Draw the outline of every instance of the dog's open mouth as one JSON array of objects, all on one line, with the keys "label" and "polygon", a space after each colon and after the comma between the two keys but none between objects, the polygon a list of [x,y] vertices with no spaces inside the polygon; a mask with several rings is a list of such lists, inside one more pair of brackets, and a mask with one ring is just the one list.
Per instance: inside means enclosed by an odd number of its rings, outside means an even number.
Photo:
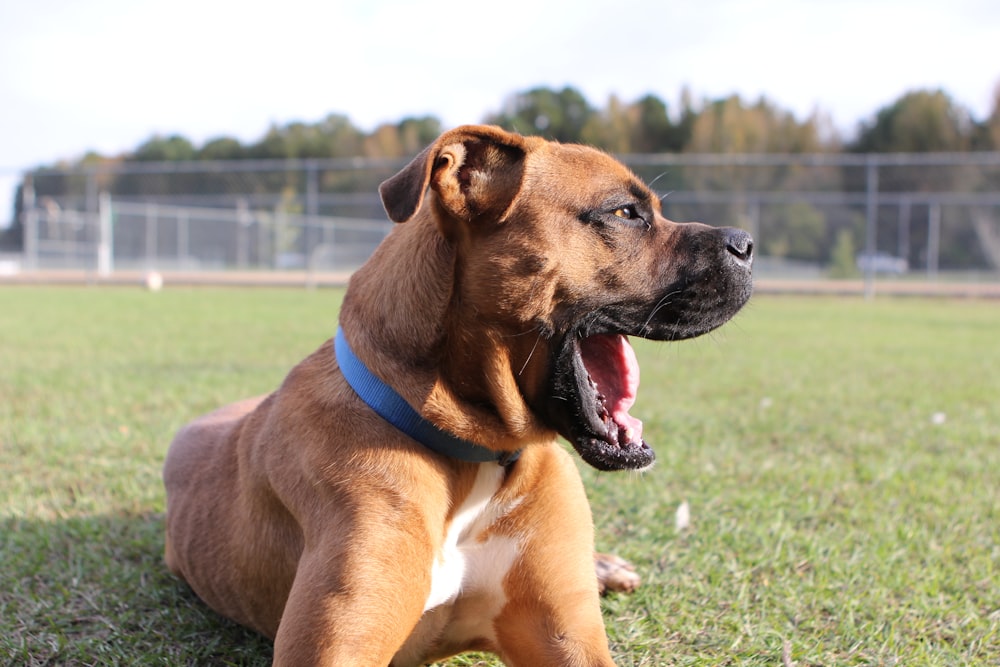
[{"label": "dog's open mouth", "polygon": [[604,470],[641,469],[649,467],[655,458],[654,451],[642,440],[642,422],[628,413],[636,400],[640,373],[635,354],[627,336],[613,333],[592,335],[581,339],[571,336],[566,341],[557,371],[558,383],[564,391],[560,392],[563,397],[572,396],[570,410],[577,417],[569,419],[564,432],[584,460],[595,468]]},{"label": "dog's open mouth", "polygon": [[595,395],[599,418],[608,435],[609,443],[616,445],[623,443],[642,442],[642,422],[627,413],[635,401],[639,383],[639,368],[635,354],[626,336],[618,334],[593,335],[580,341],[580,354],[588,375],[589,388]]}]

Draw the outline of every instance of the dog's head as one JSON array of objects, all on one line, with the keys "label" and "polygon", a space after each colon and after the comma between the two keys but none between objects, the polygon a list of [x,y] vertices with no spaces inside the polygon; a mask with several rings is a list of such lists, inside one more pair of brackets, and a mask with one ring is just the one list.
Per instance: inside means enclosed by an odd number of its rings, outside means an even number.
[{"label": "dog's head", "polygon": [[495,127],[469,126],[448,132],[379,189],[390,218],[402,223],[428,207],[443,236],[456,248],[452,303],[466,318],[459,326],[481,336],[484,345],[501,340],[521,396],[539,420],[568,439],[588,464],[603,470],[648,468],[654,460],[653,450],[642,440],[642,423],[628,413],[636,398],[640,372],[628,336],[675,341],[701,335],[725,323],[745,304],[751,293],[752,238],[743,231],[691,223],[675,223],[662,216],[660,199],[622,164],[598,150],[512,134]]}]

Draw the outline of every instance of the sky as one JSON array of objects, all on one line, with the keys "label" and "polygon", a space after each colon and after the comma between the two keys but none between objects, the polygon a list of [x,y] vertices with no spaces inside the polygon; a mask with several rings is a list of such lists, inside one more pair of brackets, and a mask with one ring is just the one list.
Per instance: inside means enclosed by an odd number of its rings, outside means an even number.
[{"label": "sky", "polygon": [[96,151],[110,156],[129,151],[154,135],[181,134],[198,145],[223,135],[254,142],[273,124],[319,121],[330,113],[345,114],[364,131],[412,115],[435,115],[446,127],[481,120],[513,93],[539,86],[573,86],[600,108],[612,94],[627,102],[652,92],[674,108],[685,85],[698,100],[738,94],[751,101],[763,96],[803,119],[817,109],[827,113],[844,136],[910,89],[942,88],[980,120],[989,114],[1000,74],[1000,2],[989,0],[579,0],[572,2],[513,0],[487,3],[453,0],[284,0],[266,3],[253,0],[3,0],[0,4],[0,226],[10,215],[10,194],[23,170]]}]

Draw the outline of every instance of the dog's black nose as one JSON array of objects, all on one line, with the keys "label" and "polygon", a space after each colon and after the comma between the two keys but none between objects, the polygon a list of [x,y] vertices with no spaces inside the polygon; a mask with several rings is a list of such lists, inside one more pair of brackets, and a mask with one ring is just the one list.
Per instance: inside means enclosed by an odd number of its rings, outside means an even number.
[{"label": "dog's black nose", "polygon": [[753,238],[746,232],[735,228],[725,229],[724,241],[726,245],[726,250],[738,260],[748,265],[752,264],[753,258]]}]

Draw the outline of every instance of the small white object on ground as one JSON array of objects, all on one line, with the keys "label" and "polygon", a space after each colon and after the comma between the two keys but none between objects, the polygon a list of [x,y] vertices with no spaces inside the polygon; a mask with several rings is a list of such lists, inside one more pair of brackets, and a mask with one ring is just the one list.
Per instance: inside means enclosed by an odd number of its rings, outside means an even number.
[{"label": "small white object on ground", "polygon": [[155,292],[163,288],[163,277],[158,271],[151,271],[146,274],[145,279],[145,284],[148,290]]},{"label": "small white object on ground", "polygon": [[675,516],[675,527],[677,532],[679,533],[689,528],[690,524],[690,510],[689,503],[685,500],[677,508]]}]

